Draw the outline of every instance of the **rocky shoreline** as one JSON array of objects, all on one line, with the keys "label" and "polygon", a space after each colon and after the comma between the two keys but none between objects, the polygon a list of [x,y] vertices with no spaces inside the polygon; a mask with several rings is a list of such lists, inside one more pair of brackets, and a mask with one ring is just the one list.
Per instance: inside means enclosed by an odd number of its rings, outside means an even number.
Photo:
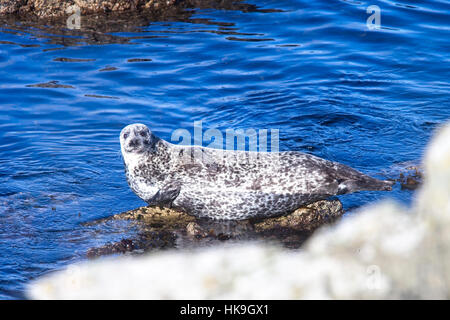
[{"label": "rocky shoreline", "polygon": [[211,8],[231,10],[252,11],[258,10],[255,5],[247,4],[240,1],[226,0],[0,0],[0,14],[44,18],[58,18],[69,17],[74,11],[76,7],[82,15],[121,13],[137,13],[165,15],[175,10],[190,8]]},{"label": "rocky shoreline", "polygon": [[79,8],[81,14],[103,13],[114,12],[153,10],[159,10],[174,6],[177,0],[134,0],[130,1],[116,0],[0,0],[0,14],[15,14],[26,15],[31,14],[42,18],[66,16],[68,12],[72,12],[75,5]]},{"label": "rocky shoreline", "polygon": [[[124,2],[124,6],[116,5],[110,5],[114,2],[99,0],[0,0],[0,8],[1,26],[14,31],[25,32],[40,38],[48,38],[50,43],[57,45],[72,46],[83,44],[98,44],[129,43],[129,38],[113,34],[119,32],[137,32],[142,27],[148,26],[155,22],[168,21],[185,22],[215,25],[219,28],[228,28],[235,25],[225,21],[211,21],[193,16],[196,9],[207,9],[228,10],[246,12],[259,12],[263,13],[281,11],[276,9],[261,9],[255,5],[233,0],[175,0],[165,1],[161,0],[145,1],[113,1],[118,4]],[[80,21],[76,28],[71,24],[75,21],[70,18],[74,13],[74,4],[79,7]],[[131,7],[130,3],[137,4]]]}]

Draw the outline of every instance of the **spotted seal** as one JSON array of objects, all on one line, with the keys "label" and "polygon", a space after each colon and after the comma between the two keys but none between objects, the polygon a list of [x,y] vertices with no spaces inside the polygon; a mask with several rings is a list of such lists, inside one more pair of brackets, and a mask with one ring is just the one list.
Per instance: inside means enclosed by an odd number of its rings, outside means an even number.
[{"label": "spotted seal", "polygon": [[313,155],[292,151],[275,153],[271,152],[229,151],[197,146],[184,146],[172,144],[157,137],[144,124],[130,124],[121,131],[120,140],[127,181],[132,190],[148,204],[174,208],[198,217],[206,217],[216,219],[229,220],[276,216],[289,213],[306,204],[332,196],[367,190],[391,190],[392,182],[375,179],[345,165],[319,158]]}]

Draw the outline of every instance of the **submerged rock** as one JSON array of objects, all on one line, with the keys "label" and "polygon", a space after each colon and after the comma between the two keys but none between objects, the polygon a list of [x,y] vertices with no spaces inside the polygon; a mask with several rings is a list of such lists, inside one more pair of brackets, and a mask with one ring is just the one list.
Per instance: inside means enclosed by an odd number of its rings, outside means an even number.
[{"label": "submerged rock", "polygon": [[99,248],[93,248],[89,250],[88,249],[87,256],[88,258],[92,258],[108,254],[120,253],[124,253],[132,251],[136,248],[132,240],[128,239],[122,239],[121,241],[113,244],[108,244]]},{"label": "submerged rock", "polygon": [[63,88],[74,89],[74,87],[70,85],[67,85],[59,84],[58,81],[50,81],[46,83],[35,84],[31,85],[27,85],[27,87],[45,88]]},{"label": "submerged rock", "polygon": [[397,180],[400,184],[402,189],[413,190],[417,189],[422,183],[423,181],[423,177],[422,168],[419,167],[421,166],[408,166],[403,174],[403,172],[402,172]]}]

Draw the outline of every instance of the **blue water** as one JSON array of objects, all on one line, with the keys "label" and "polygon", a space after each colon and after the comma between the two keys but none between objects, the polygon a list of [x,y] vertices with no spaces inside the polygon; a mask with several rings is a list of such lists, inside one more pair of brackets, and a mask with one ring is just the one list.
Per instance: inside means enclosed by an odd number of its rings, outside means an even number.
[{"label": "blue water", "polygon": [[[250,0],[243,10],[208,8],[190,10],[185,16],[166,19],[108,33],[61,30],[14,21],[0,26],[0,299],[24,298],[23,290],[29,280],[73,262],[84,259],[88,248],[119,240],[135,231],[125,223],[85,226],[81,223],[144,205],[129,189],[125,180],[119,150],[119,133],[122,127],[133,122],[144,122],[160,137],[170,139],[173,130],[184,128],[192,131],[193,121],[202,119],[204,128],[229,128],[280,129],[280,150],[299,150],[344,163],[377,177],[395,177],[403,163],[418,163],[435,127],[450,119],[449,79],[450,73],[450,3],[446,1],[293,1]],[[353,208],[387,196],[409,204],[414,194],[397,187],[392,193],[369,192],[343,197],[345,208]],[[381,30],[368,30],[366,7],[377,4],[381,9]],[[28,87],[51,81],[68,87],[52,88]],[[59,58],[88,59],[72,62]],[[148,61],[132,62],[128,59],[152,59]],[[109,67],[117,68],[109,71],[99,71]]]}]

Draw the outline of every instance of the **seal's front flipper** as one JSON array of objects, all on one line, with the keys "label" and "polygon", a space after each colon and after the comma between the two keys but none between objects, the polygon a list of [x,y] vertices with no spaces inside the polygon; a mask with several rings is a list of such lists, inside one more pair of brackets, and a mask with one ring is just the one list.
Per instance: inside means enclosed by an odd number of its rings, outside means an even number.
[{"label": "seal's front flipper", "polygon": [[159,189],[157,193],[148,201],[147,201],[149,205],[157,205],[161,207],[166,207],[171,208],[173,202],[179,194],[181,189],[182,188],[178,185],[172,184],[167,184],[160,189]]}]

